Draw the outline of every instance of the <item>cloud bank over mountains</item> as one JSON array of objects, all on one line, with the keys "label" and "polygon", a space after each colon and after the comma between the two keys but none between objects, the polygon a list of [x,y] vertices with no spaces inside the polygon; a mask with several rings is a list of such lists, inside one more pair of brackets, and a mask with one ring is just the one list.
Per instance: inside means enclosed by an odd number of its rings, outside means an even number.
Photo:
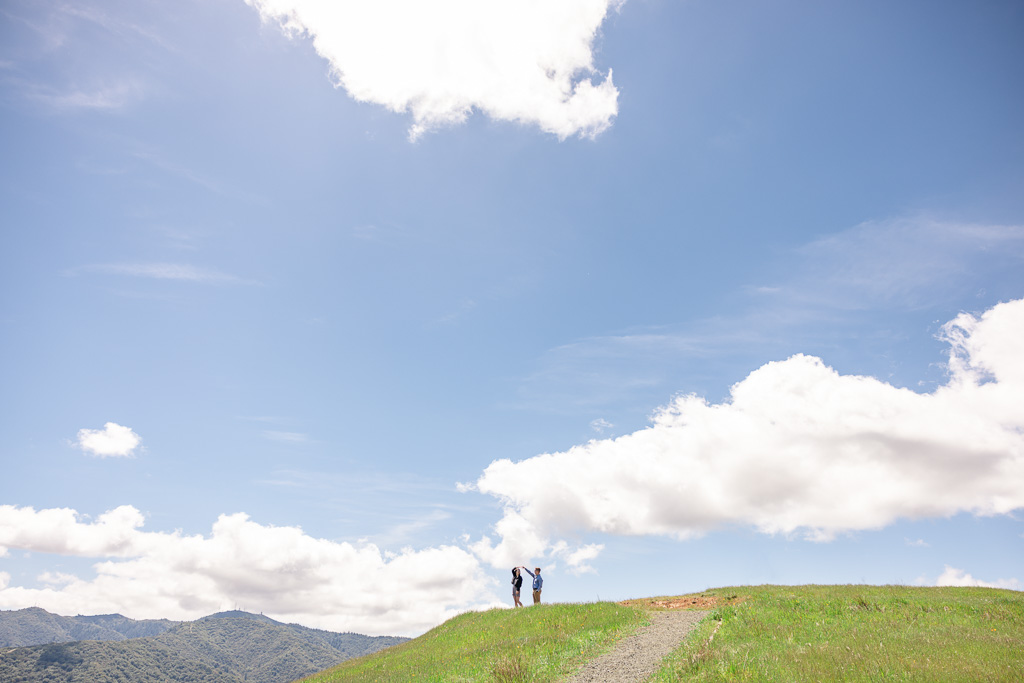
[{"label": "cloud bank over mountains", "polygon": [[572,136],[594,137],[609,127],[618,110],[618,92],[613,83],[611,71],[602,76],[594,67],[593,44],[608,11],[621,5],[624,0],[596,0],[493,2],[458,0],[424,3],[411,0],[383,0],[371,3],[333,2],[326,0],[245,0],[268,22],[277,23],[290,36],[309,36],[317,53],[329,62],[333,78],[357,101],[379,104],[395,112],[411,112],[413,120],[409,135],[413,140],[429,129],[462,123],[475,108],[498,120],[534,125],[561,138]]},{"label": "cloud bank over mountains", "polygon": [[943,517],[965,512],[983,515],[1005,514],[1024,506],[1024,360],[1019,344],[1024,335],[1024,299],[997,305],[979,317],[964,313],[943,327],[942,336],[949,344],[948,382],[931,393],[918,393],[869,377],[841,375],[817,358],[799,355],[763,366],[732,387],[730,401],[714,405],[694,395],[679,396],[655,413],[650,427],[618,438],[592,441],[564,452],[544,454],[518,462],[505,459],[493,462],[471,488],[504,501],[504,515],[494,528],[498,541],[485,536],[473,548],[496,567],[510,564],[512,558],[564,551],[565,539],[591,533],[668,536],[686,540],[731,525],[751,526],[766,534],[793,534],[824,542],[844,532],[881,528],[900,519]]},{"label": "cloud bank over mountains", "polygon": [[120,613],[134,618],[161,617],[184,620],[235,607],[268,613],[280,620],[337,631],[416,635],[462,611],[493,605],[488,580],[474,555],[451,545],[387,555],[372,544],[358,545],[310,537],[297,527],[261,526],[242,513],[220,516],[207,536],[143,531],[144,515],[133,506],[121,506],[87,522],[71,509],[38,510],[0,505],[0,545],[37,552],[105,559],[94,565],[96,576],[89,581],[72,575],[47,573],[39,578],[45,588],[10,586],[11,575],[0,571],[0,608],[8,609],[33,604],[60,614]]}]

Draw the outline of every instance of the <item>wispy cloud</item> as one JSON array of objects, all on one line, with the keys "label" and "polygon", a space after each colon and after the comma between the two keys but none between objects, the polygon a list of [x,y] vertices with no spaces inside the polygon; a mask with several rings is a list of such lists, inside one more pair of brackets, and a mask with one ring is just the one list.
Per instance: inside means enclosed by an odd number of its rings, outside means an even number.
[{"label": "wispy cloud", "polygon": [[256,284],[252,281],[212,269],[203,268],[187,264],[163,263],[124,263],[122,264],[96,264],[80,266],[69,270],[67,274],[73,276],[86,273],[90,273],[187,282],[203,284],[247,285]]},{"label": "wispy cloud", "polygon": [[27,86],[25,90],[26,97],[54,109],[63,110],[113,110],[122,108],[141,98],[143,89],[137,81],[122,81],[111,84],[102,85],[91,88],[78,88],[60,89],[55,87],[35,84]]},{"label": "wispy cloud", "polygon": [[199,244],[201,240],[197,232],[168,226],[160,226],[154,229],[160,236],[165,244],[171,248],[183,251],[195,252],[199,250]]},{"label": "wispy cloud", "polygon": [[602,410],[613,404],[621,404],[660,387],[669,392],[674,388],[666,386],[666,367],[673,367],[682,358],[706,358],[747,342],[747,332],[738,328],[735,333],[707,329],[700,331],[641,330],[581,339],[546,350],[537,360],[536,369],[520,380],[517,392],[519,399],[510,405],[533,410],[540,409],[556,413],[574,414]]},{"label": "wispy cloud", "polygon": [[288,469],[275,471],[272,479],[261,480],[256,483],[304,488],[311,490],[345,491],[348,498],[353,499],[386,495],[393,496],[396,500],[420,498],[425,494],[434,494],[440,492],[451,492],[453,488],[449,482],[424,477],[405,472],[348,471],[345,472]]},{"label": "wispy cloud", "polygon": [[108,50],[123,50],[125,38],[143,36],[147,45],[160,43],[159,38],[141,26],[107,16],[101,21],[102,12],[83,3],[5,3],[5,19],[25,27],[13,42],[0,71],[5,98],[56,116],[104,115],[115,116],[150,97],[161,88],[137,66],[148,61],[137,44],[129,46],[133,59],[108,59]]},{"label": "wispy cloud", "polygon": [[416,542],[423,537],[423,533],[434,526],[451,518],[453,513],[445,509],[436,508],[411,517],[407,517],[402,521],[392,526],[382,533],[374,535],[373,540],[379,545],[386,547],[401,547]]},{"label": "wispy cloud", "polygon": [[350,233],[353,238],[360,241],[388,246],[394,246],[407,243],[414,236],[408,232],[392,225],[366,224],[361,224],[351,228]]},{"label": "wispy cloud", "polygon": [[465,315],[477,308],[478,304],[474,299],[464,299],[458,307],[458,308],[442,316],[435,321],[438,324],[445,324],[454,322]]},{"label": "wispy cloud", "polygon": [[[232,194],[218,181],[210,178],[187,167],[170,161],[163,155],[150,151],[136,151],[133,156],[138,159],[168,174],[187,181],[218,195],[227,195]],[[250,199],[256,199],[253,195]]]},{"label": "wispy cloud", "polygon": [[763,283],[778,286],[777,294],[789,304],[835,309],[882,308],[913,309],[972,286],[979,268],[989,271],[1021,267],[1024,262],[1024,226],[972,224],[937,220],[923,215],[883,221],[870,221],[811,243],[799,250],[799,265],[779,283]]},{"label": "wispy cloud", "polygon": [[262,431],[262,436],[268,440],[285,443],[291,443],[295,444],[302,443],[309,443],[311,440],[307,434],[299,432],[284,431],[268,430]]},{"label": "wispy cloud", "polygon": [[791,353],[794,342],[818,343],[851,326],[857,315],[869,312],[899,312],[952,304],[975,297],[980,272],[990,277],[1024,272],[1024,226],[958,223],[917,216],[883,221],[866,222],[780,255],[765,277],[770,281],[749,283],[735,292],[749,302],[735,313],[653,327],[639,327],[578,339],[548,349],[536,360],[536,369],[521,379],[517,406],[576,414],[651,396],[653,390],[677,391],[680,387],[665,383],[674,379],[668,369],[686,367],[690,381],[716,359],[778,352]]},{"label": "wispy cloud", "polygon": [[129,13],[123,11],[112,13],[101,3],[82,1],[73,3],[23,3],[36,11],[24,12],[13,12],[13,2],[3,13],[7,19],[21,23],[38,36],[45,52],[68,46],[82,30],[98,27],[104,31],[106,39],[140,39],[169,51],[175,49],[159,33],[143,23],[129,18]]},{"label": "wispy cloud", "polygon": [[20,13],[13,11],[13,3],[8,3],[0,7],[0,15],[10,22],[16,22],[25,27],[37,37],[39,48],[45,52],[51,52],[63,46],[67,40],[67,32],[60,12],[48,7],[44,14],[30,13]]},{"label": "wispy cloud", "polygon": [[480,504],[467,502],[448,480],[430,478],[406,472],[364,470],[355,462],[341,471],[283,469],[254,481],[256,485],[307,492],[307,498],[314,500],[323,515],[330,516],[339,535],[351,539],[370,540],[384,548],[408,545],[418,546],[422,541],[414,531],[442,524],[457,512],[472,515],[480,515]]},{"label": "wispy cloud", "polygon": [[169,51],[176,51],[173,45],[157,32],[142,23],[131,21],[124,13],[112,14],[96,6],[91,6],[85,3],[59,5],[59,10],[64,18],[86,22],[100,27],[109,33],[124,39],[141,38],[146,42]]},{"label": "wispy cloud", "polygon": [[237,199],[255,205],[265,205],[268,201],[265,196],[248,191],[235,186],[218,178],[196,170],[181,162],[173,159],[173,154],[137,146],[131,155],[136,159],[149,165],[173,177],[195,185],[217,195]]}]

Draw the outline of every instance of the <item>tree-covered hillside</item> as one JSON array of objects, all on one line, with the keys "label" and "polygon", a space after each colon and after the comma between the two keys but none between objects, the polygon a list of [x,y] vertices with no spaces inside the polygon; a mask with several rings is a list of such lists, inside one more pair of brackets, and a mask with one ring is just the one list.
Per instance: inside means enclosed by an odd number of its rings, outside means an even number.
[{"label": "tree-covered hillside", "polygon": [[[229,612],[178,624],[155,636],[104,642],[92,640],[0,649],[0,669],[4,683],[58,681],[70,683],[102,683],[111,682],[148,683],[156,681],[230,683],[284,683],[337,664],[349,658],[371,653],[408,639],[335,633],[280,623],[266,617],[239,612]],[[131,626],[107,615],[89,626],[103,628],[115,625],[123,629]]]},{"label": "tree-covered hillside", "polygon": [[[105,615],[69,617],[77,623],[97,625],[120,634],[125,638],[137,638],[155,636],[168,630],[181,622],[164,619],[154,620],[137,620],[128,618],[118,614],[109,614]],[[80,641],[85,638],[75,638]],[[116,640],[114,637],[109,640]]]},{"label": "tree-covered hillside", "polygon": [[130,638],[158,635],[178,623],[167,620],[133,620],[118,614],[68,617],[54,614],[34,607],[15,611],[0,611],[0,646],[14,647],[85,640],[115,641]]},{"label": "tree-covered hillside", "polygon": [[116,682],[145,683],[242,683],[243,677],[209,659],[187,658],[151,638],[115,641],[82,641],[0,650],[0,670],[4,683],[112,683]]}]

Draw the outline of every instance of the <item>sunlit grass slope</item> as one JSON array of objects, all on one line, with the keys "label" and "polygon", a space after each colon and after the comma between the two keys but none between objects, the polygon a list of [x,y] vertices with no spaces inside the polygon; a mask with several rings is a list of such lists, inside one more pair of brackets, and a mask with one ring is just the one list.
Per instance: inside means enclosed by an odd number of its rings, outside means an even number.
[{"label": "sunlit grass slope", "polygon": [[925,588],[890,586],[763,586],[714,589],[691,595],[639,599],[620,604],[553,605],[463,614],[414,640],[315,675],[306,681],[432,681],[450,683],[536,683],[559,681],[646,622],[648,610],[673,609],[712,610],[676,652],[669,656],[652,681],[663,683],[679,681],[819,681],[1024,682],[1024,592],[980,588]]},{"label": "sunlit grass slope", "polygon": [[1024,592],[981,588],[931,588],[852,586],[765,586],[717,589],[703,594],[724,597],[736,596],[731,605],[718,607],[702,622],[678,651],[669,657],[654,681],[663,681],[932,681],[937,682],[1024,681]]},{"label": "sunlit grass slope", "polygon": [[415,681],[446,683],[491,682],[506,683],[558,681],[586,661],[608,649],[614,641],[648,622],[645,610],[609,603],[528,606],[521,609],[494,609],[484,612],[466,613],[450,620],[416,639],[363,658],[352,660],[303,680],[322,682],[376,682]]}]

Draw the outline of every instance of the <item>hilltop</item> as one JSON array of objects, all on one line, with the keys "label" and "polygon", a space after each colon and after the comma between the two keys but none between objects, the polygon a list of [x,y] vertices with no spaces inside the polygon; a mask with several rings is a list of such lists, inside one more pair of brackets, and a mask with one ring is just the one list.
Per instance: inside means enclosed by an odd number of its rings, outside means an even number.
[{"label": "hilltop", "polygon": [[[657,611],[700,610],[706,615],[666,658],[648,683],[739,680],[792,682],[834,680],[866,682],[879,680],[1020,682],[1024,677],[1024,593],[1004,589],[888,586],[749,586],[715,589],[696,594],[648,598],[615,603],[533,606],[518,610],[502,609],[460,615],[414,640],[376,654],[349,661],[305,679],[308,683],[402,681],[482,683],[564,683],[591,661],[611,651],[650,624]],[[610,676],[594,680],[619,680]]]}]

